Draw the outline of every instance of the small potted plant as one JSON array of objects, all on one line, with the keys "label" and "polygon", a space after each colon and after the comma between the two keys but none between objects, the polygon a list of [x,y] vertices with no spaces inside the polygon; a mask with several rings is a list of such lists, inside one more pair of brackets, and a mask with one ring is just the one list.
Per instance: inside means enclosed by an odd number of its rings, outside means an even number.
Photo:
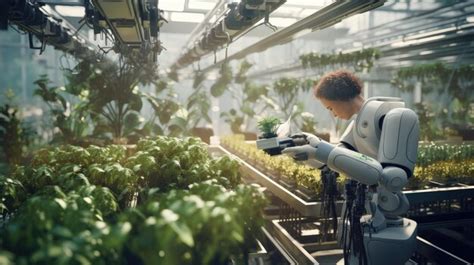
[{"label": "small potted plant", "polygon": [[281,123],[279,119],[275,117],[267,117],[265,118],[264,118],[258,122],[258,127],[261,133],[261,136],[259,136],[259,139],[263,139],[277,137],[276,131],[278,127]]}]

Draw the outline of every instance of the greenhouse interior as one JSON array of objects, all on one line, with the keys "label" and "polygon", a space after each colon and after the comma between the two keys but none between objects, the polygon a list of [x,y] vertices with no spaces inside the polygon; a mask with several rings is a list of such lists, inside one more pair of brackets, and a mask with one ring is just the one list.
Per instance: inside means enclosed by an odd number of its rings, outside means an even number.
[{"label": "greenhouse interior", "polygon": [[311,264],[366,265],[445,265],[474,264],[474,0],[42,0],[0,0],[0,265],[60,264],[269,265]]}]

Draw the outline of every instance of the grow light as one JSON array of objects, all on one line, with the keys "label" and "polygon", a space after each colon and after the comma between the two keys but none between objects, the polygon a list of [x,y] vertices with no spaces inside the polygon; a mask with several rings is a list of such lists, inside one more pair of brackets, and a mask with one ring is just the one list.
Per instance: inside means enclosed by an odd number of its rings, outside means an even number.
[{"label": "grow light", "polygon": [[81,6],[63,6],[57,5],[59,6],[55,6],[56,11],[59,13],[63,16],[68,17],[84,17],[85,13],[85,8]]}]

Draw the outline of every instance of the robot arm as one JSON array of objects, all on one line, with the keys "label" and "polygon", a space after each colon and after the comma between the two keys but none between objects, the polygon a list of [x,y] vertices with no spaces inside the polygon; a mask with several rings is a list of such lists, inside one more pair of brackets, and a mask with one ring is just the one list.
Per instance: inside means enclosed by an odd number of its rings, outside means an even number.
[{"label": "robot arm", "polygon": [[[383,120],[378,154],[377,159],[372,158],[368,156],[341,146],[336,146],[324,141],[313,142],[308,145],[287,148],[282,152],[287,153],[292,153],[294,157],[300,160],[310,159],[315,159],[323,164],[327,164],[330,169],[343,173],[355,180],[368,185],[373,185],[379,183],[384,186],[391,192],[399,191],[406,185],[408,177],[412,174],[416,159],[419,129],[417,116],[412,110],[404,108],[397,108],[389,111],[385,116]],[[342,141],[343,144],[350,144]]]},{"label": "robot arm", "polygon": [[381,178],[382,172],[382,165],[377,160],[352,150],[346,148],[333,145],[324,141],[322,141],[317,147],[315,153],[315,158],[324,163],[331,169],[344,174],[355,180],[368,185],[376,184]]}]

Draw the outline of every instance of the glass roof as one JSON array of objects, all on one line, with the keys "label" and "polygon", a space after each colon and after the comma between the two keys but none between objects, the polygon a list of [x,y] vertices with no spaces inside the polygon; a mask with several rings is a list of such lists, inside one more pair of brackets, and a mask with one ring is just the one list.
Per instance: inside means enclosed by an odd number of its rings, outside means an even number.
[{"label": "glass roof", "polygon": [[[189,22],[194,23],[199,22],[199,19],[203,19],[205,14],[213,8],[220,0],[159,0],[159,8],[165,11],[165,17],[171,22]],[[319,9],[333,2],[329,0],[314,1],[300,0],[288,0],[270,16],[276,20],[276,26],[286,26],[317,11]],[[237,0],[228,2],[238,2]],[[176,14],[178,13],[184,13],[182,14]]]}]

